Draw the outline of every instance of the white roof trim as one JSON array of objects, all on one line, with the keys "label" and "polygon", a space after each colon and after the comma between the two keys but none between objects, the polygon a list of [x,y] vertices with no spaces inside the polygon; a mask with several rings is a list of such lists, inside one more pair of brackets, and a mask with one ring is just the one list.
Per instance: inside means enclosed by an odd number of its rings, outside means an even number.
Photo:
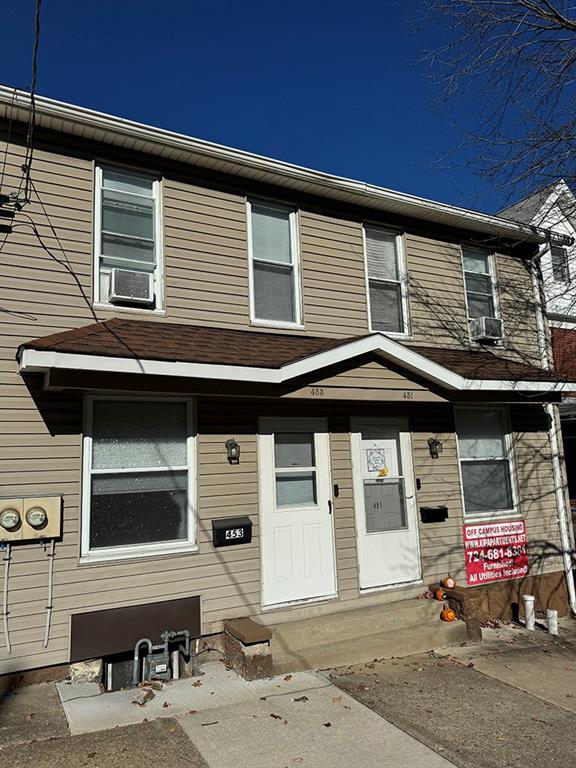
[{"label": "white roof trim", "polygon": [[[364,182],[330,174],[236,149],[51,99],[46,97],[35,96],[37,125],[61,132],[162,156],[166,158],[287,187],[291,189],[381,210],[397,215],[419,219],[437,224],[530,242],[545,242],[550,234],[545,230],[489,214],[482,213],[399,192]],[[12,114],[15,120],[27,120],[30,102],[30,94],[0,84],[0,117]]]},{"label": "white roof trim", "polygon": [[540,381],[488,380],[467,379],[377,332],[366,337],[276,368],[135,359],[28,349],[21,350],[19,357],[19,373],[42,372],[53,369],[110,373],[156,375],[163,376],[249,382],[264,384],[282,384],[298,377],[351,359],[372,352],[444,388],[462,391],[505,391],[556,392],[576,390],[576,383]]}]

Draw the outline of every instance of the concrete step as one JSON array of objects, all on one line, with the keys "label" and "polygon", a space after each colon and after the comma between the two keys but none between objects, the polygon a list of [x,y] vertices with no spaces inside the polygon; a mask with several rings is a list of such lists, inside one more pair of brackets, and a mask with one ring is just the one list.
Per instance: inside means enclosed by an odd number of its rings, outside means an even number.
[{"label": "concrete step", "polygon": [[341,640],[323,645],[316,645],[306,648],[282,648],[281,638],[273,648],[273,657],[274,673],[281,674],[309,669],[320,669],[364,663],[377,659],[409,656],[433,650],[458,646],[466,641],[466,624],[461,621],[446,623],[436,619],[435,623],[428,623],[399,628],[368,635],[359,635],[354,639]]},{"label": "concrete step", "polygon": [[434,600],[410,599],[391,603],[346,611],[278,624],[273,627],[273,636],[271,645],[272,655],[277,651],[281,653],[287,649],[291,651],[329,645],[343,641],[353,641],[359,638],[388,633],[393,633],[405,628],[437,624],[442,608],[442,603]]}]

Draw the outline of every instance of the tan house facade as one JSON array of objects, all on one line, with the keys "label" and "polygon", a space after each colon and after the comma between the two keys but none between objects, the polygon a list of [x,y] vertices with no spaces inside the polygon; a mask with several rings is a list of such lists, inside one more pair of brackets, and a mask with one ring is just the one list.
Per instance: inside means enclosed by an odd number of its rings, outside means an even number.
[{"label": "tan house facade", "polygon": [[[0,87],[0,157],[6,157],[0,193],[1,324],[0,527],[5,556],[3,626],[0,636],[0,674],[128,651],[126,612],[115,638],[112,610],[137,608],[163,623],[174,609],[197,610],[197,635],[221,633],[224,621],[247,616],[264,625],[413,598],[450,572],[462,587],[483,591],[487,615],[506,615],[527,589],[537,595],[539,611],[551,606],[566,611],[571,600],[570,539],[554,406],[567,383],[545,368],[532,261],[547,233],[535,228],[289,165],[38,97],[28,200],[21,193],[29,108],[27,96]],[[48,523],[30,516],[30,511],[48,506]]]}]

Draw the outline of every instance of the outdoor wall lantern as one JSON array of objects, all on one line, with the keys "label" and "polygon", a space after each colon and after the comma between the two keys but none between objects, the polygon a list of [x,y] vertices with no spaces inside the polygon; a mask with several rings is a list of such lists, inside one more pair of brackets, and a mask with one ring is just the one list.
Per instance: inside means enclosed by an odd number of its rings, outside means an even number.
[{"label": "outdoor wall lantern", "polygon": [[439,455],[442,451],[442,442],[435,438],[431,437],[427,440],[429,448],[431,459],[438,459]]},{"label": "outdoor wall lantern", "polygon": [[227,451],[227,455],[228,461],[231,465],[235,465],[239,464],[240,451],[240,447],[235,439],[232,438],[227,440],[225,444]]}]

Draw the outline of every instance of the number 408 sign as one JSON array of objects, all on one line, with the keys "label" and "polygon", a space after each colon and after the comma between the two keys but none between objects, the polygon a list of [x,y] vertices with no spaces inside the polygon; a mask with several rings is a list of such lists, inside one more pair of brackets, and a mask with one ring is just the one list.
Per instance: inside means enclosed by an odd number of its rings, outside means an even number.
[{"label": "number 408 sign", "polygon": [[529,571],[525,522],[520,520],[495,523],[463,525],[467,585],[474,585],[524,577]]}]

